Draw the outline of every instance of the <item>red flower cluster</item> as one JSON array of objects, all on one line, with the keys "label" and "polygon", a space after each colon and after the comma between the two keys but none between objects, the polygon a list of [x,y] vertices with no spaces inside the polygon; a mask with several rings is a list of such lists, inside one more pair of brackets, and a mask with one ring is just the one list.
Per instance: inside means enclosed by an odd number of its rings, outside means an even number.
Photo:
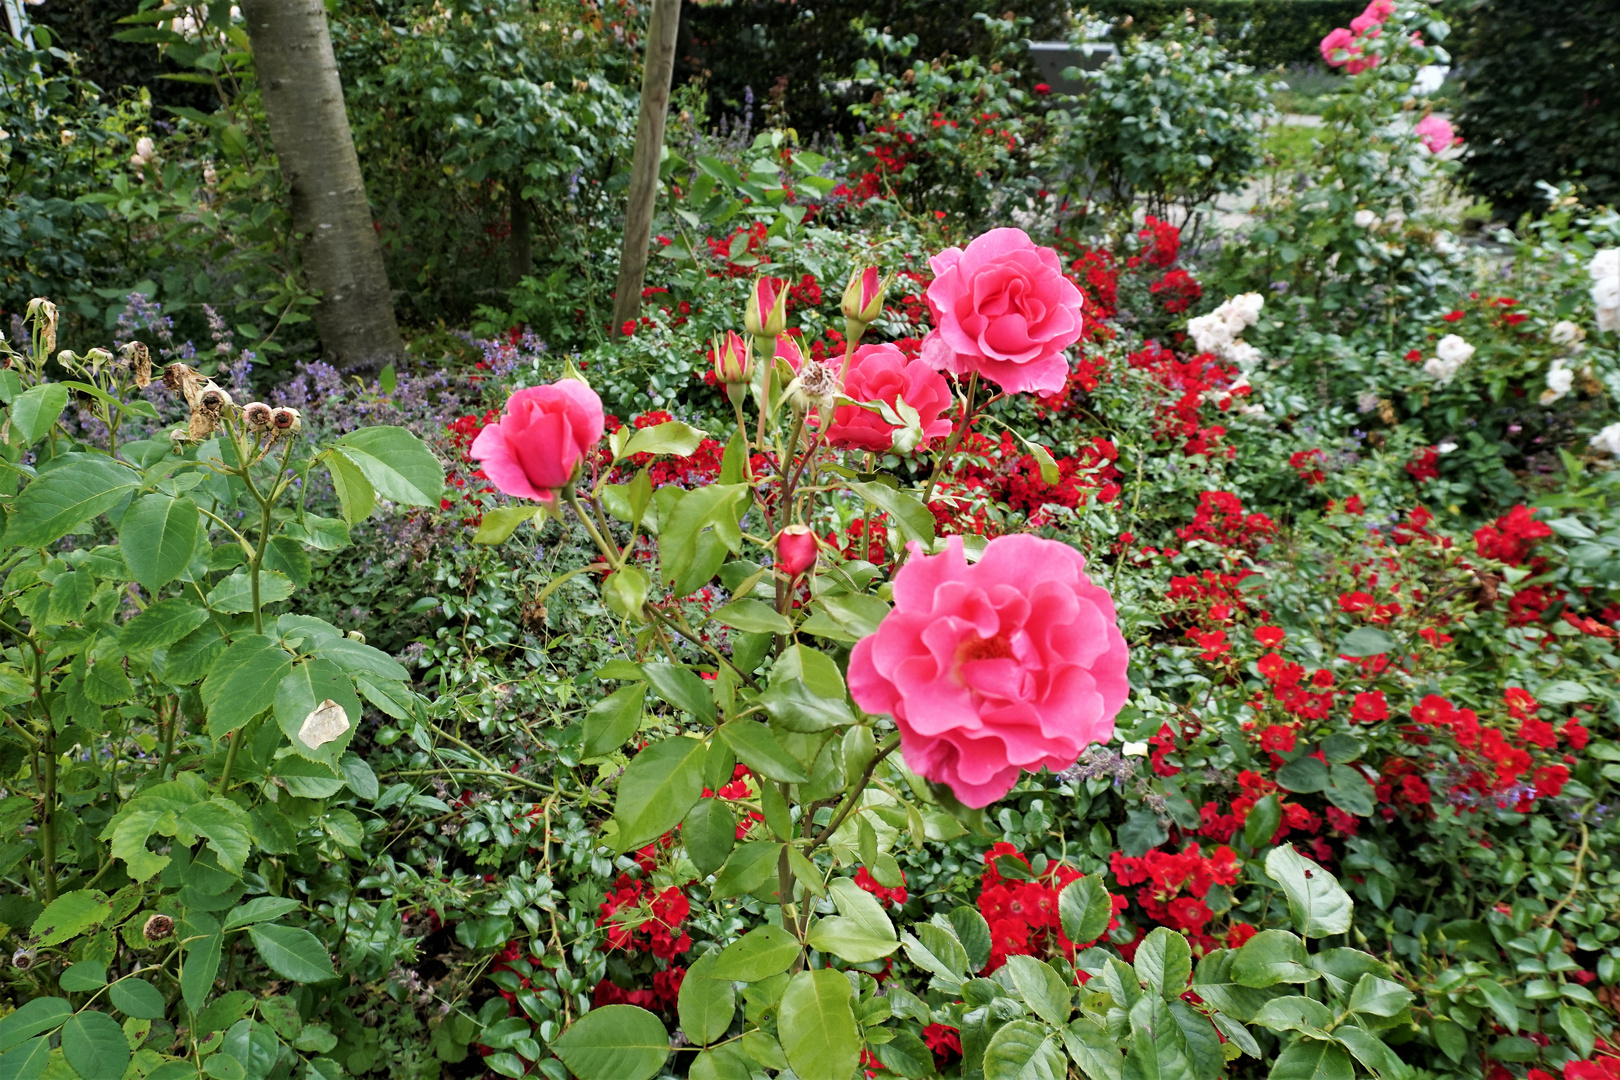
[{"label": "red flower cluster", "polygon": [[[1011,844],[999,841],[984,854],[986,870],[981,880],[979,910],[989,924],[992,941],[991,955],[985,970],[986,975],[1001,967],[1010,955],[1044,956],[1059,953],[1071,959],[1078,950],[1089,947],[1090,942],[1073,943],[1063,934],[1058,911],[1058,897],[1065,886],[1083,875],[1065,864],[1053,863],[1043,875],[1036,877],[1029,870],[1029,861]],[[1002,860],[1022,865],[1025,872],[1013,878],[1003,877]],[[1114,897],[1116,913],[1123,905],[1124,897]],[[1113,929],[1117,922],[1112,920],[1108,929]]]},{"label": "red flower cluster", "polygon": [[1186,311],[1202,297],[1202,288],[1198,281],[1187,271],[1180,269],[1169,270],[1161,279],[1149,285],[1149,292],[1158,299],[1167,314],[1179,314]]},{"label": "red flower cluster", "polygon": [[666,970],[652,973],[652,989],[623,989],[605,977],[594,989],[592,1007],[597,1008],[613,1004],[628,1004],[653,1011],[670,1012],[676,1008],[680,989],[687,971],[684,967],[673,966]]},{"label": "red flower cluster", "polygon": [[[1184,362],[1171,350],[1150,341],[1142,349],[1126,356],[1131,367],[1144,371],[1167,392],[1156,408],[1158,423],[1154,438],[1165,440],[1182,439],[1185,456],[1213,455],[1221,449],[1218,444],[1227,432],[1224,425],[1203,426],[1201,411],[1204,405],[1213,403],[1222,412],[1229,410],[1236,399],[1249,393],[1247,385],[1236,385],[1240,372],[1237,367],[1219,364],[1210,354],[1199,354]],[[1235,448],[1227,447],[1223,451],[1228,458],[1235,453]]]},{"label": "red flower cluster", "polygon": [[1046,484],[1041,475],[1040,464],[1032,454],[1023,453],[1010,432],[1004,432],[999,443],[974,431],[962,439],[961,447],[966,457],[930,505],[941,533],[992,535],[994,531],[987,520],[970,509],[972,502],[989,500],[1029,514],[1034,522],[1044,506],[1054,505],[1074,509],[1091,502],[1110,503],[1120,495],[1117,446],[1100,436],[1077,448],[1077,454],[1054,459],[1060,476],[1055,484]]},{"label": "red flower cluster", "polygon": [[1145,227],[1136,234],[1142,244],[1141,254],[1127,259],[1127,264],[1133,268],[1143,263],[1156,268],[1163,269],[1170,267],[1176,260],[1179,254],[1180,236],[1178,228],[1168,221],[1163,221],[1150,214],[1145,217]]},{"label": "red flower cluster", "polygon": [[[691,949],[691,939],[681,926],[690,913],[690,902],[681,889],[672,886],[654,894],[645,878],[634,878],[621,873],[613,889],[602,903],[596,925],[607,927],[606,949],[620,949],[631,952],[647,952],[666,961]],[[650,869],[650,856],[645,869]]]},{"label": "red flower cluster", "polygon": [[1290,456],[1289,465],[1308,486],[1316,486],[1325,482],[1325,475],[1319,464],[1326,460],[1326,456],[1320,448],[1295,452]]},{"label": "red flower cluster", "polygon": [[885,901],[898,908],[904,906],[908,898],[903,870],[901,874],[901,885],[891,888],[880,885],[870,874],[866,866],[859,867],[854,877],[855,884],[861,889],[871,894],[881,901]]},{"label": "red flower cluster", "polygon": [[1155,921],[1186,933],[1196,952],[1203,954],[1219,946],[1203,931],[1214,915],[1203,899],[1214,885],[1230,886],[1236,884],[1240,870],[1236,855],[1230,847],[1221,846],[1205,857],[1198,844],[1193,844],[1180,854],[1154,849],[1138,859],[1116,852],[1111,856],[1111,870],[1120,887],[1143,885],[1136,895],[1137,904]]},{"label": "red flower cluster", "polygon": [[1224,547],[1253,552],[1272,539],[1276,531],[1275,523],[1264,513],[1244,513],[1241,501],[1235,494],[1224,492],[1202,492],[1192,524],[1177,529],[1177,535],[1184,541],[1199,539]]}]

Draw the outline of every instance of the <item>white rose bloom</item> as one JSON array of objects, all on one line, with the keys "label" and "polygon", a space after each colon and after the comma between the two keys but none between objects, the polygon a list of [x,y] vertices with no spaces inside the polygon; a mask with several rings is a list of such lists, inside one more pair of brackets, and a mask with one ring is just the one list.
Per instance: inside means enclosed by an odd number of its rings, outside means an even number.
[{"label": "white rose bloom", "polygon": [[1218,311],[1188,320],[1187,330],[1200,352],[1221,352],[1233,339],[1230,326]]},{"label": "white rose bloom", "polygon": [[1616,422],[1605,427],[1589,439],[1589,445],[1599,450],[1604,451],[1615,457],[1620,457],[1620,422]]},{"label": "white rose bloom", "polygon": [[1540,396],[1540,404],[1545,405],[1553,404],[1568,394],[1573,387],[1574,373],[1571,369],[1565,367],[1561,359],[1555,359],[1549,367],[1546,377],[1546,389]]},{"label": "white rose bloom", "polygon": [[1437,445],[1436,449],[1439,454],[1448,454],[1455,451],[1459,445],[1453,440],[1449,439],[1445,439]]},{"label": "white rose bloom", "polygon": [[1264,303],[1263,295],[1253,292],[1243,294],[1230,298],[1222,307],[1237,315],[1245,326],[1252,326],[1256,324]]},{"label": "white rose bloom", "polygon": [[1588,273],[1595,280],[1600,280],[1606,278],[1620,278],[1620,248],[1601,250],[1595,254],[1588,267]]},{"label": "white rose bloom", "polygon": [[1454,334],[1448,334],[1441,338],[1436,347],[1437,355],[1441,360],[1451,365],[1453,371],[1471,358],[1476,348],[1459,336]]},{"label": "white rose bloom", "polygon": [[1437,92],[1442,86],[1449,71],[1449,67],[1444,65],[1424,65],[1418,69],[1412,88],[1412,93],[1417,96],[1430,96]]},{"label": "white rose bloom", "polygon": [[1379,216],[1373,211],[1366,209],[1361,209],[1356,212],[1353,218],[1353,223],[1357,228],[1370,229],[1380,221]]},{"label": "white rose bloom", "polygon": [[1237,341],[1228,347],[1223,354],[1223,358],[1245,370],[1249,369],[1261,359],[1261,354],[1257,348],[1245,342]]},{"label": "white rose bloom", "polygon": [[1573,344],[1582,340],[1585,335],[1584,330],[1575,323],[1568,320],[1560,320],[1554,324],[1548,337],[1553,344],[1564,345]]},{"label": "white rose bloom", "polygon": [[1449,382],[1455,375],[1461,365],[1461,361],[1455,362],[1446,360],[1440,357],[1432,357],[1427,360],[1423,367],[1423,371],[1442,384]]},{"label": "white rose bloom", "polygon": [[1596,280],[1591,287],[1590,292],[1594,305],[1598,308],[1613,308],[1620,307],[1620,277],[1608,277]]},{"label": "white rose bloom", "polygon": [[1599,331],[1604,332],[1620,332],[1620,307],[1613,307],[1609,308],[1599,308],[1596,313],[1596,320]]}]

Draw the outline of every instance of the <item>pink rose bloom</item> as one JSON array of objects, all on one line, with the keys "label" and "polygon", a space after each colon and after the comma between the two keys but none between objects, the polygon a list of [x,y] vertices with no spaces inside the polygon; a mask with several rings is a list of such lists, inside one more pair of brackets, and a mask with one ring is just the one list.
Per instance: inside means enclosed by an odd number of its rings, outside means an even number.
[{"label": "pink rose bloom", "polygon": [[553,504],[558,490],[567,485],[583,459],[604,433],[604,412],[600,398],[584,381],[565,379],[549,385],[519,390],[508,399],[504,417],[482,429],[472,444],[470,456],[481,463],[482,470],[501,492],[513,496]]},{"label": "pink rose bloom", "polygon": [[[900,349],[891,343],[860,346],[853,354],[844,385],[844,396],[858,402],[884,402],[892,407],[901,399],[917,412],[924,436],[918,449],[925,448],[929,440],[947,437],[952,429],[951,421],[944,416],[951,406],[951,394],[944,377],[920,360],[908,360]],[[837,406],[825,437],[834,446],[882,452],[891,450],[895,428],[879,413],[854,405]]]},{"label": "pink rose bloom", "polygon": [[977,237],[965,249],[949,248],[929,260],[936,277],[926,291],[936,328],[923,342],[922,357],[930,366],[960,375],[977,372],[1008,392],[1036,391],[1055,392],[1062,388],[1070,370],[1062,352],[1082,336],[1082,294],[1064,275],[1057,252],[1035,244],[1021,228],[998,228]]},{"label": "pink rose bloom", "polygon": [[899,726],[904,761],[918,775],[949,786],[965,805],[983,807],[1008,793],[1022,770],[1069,768],[1087,744],[1111,738],[1114,718],[1128,697],[1127,652],[1109,592],[1087,579],[1082,555],[1061,542],[1020,534],[991,539],[979,563],[967,564],[960,537],[951,537],[944,554],[911,558],[893,580],[895,605],[873,634],[855,645],[847,681],[854,701],[866,712],[891,714]]},{"label": "pink rose bloom", "polygon": [[1320,51],[1325,63],[1335,67],[1344,65],[1350,57],[1358,51],[1354,34],[1348,29],[1340,27],[1335,29],[1323,38],[1320,44]]},{"label": "pink rose bloom", "polygon": [[1418,122],[1414,128],[1414,132],[1431,153],[1437,154],[1452,146],[1456,138],[1452,125],[1440,115],[1430,114]]},{"label": "pink rose bloom", "polygon": [[1378,55],[1363,56],[1359,53],[1346,61],[1344,66],[1348,74],[1354,76],[1364,71],[1377,66],[1381,59]]}]

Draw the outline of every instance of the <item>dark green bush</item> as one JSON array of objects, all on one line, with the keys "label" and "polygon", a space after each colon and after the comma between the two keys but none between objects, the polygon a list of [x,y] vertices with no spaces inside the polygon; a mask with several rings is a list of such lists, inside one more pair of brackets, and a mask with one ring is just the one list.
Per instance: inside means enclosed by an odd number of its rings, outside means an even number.
[{"label": "dark green bush", "polygon": [[1346,25],[1366,7],[1364,0],[1194,0],[1092,0],[1086,5],[1093,15],[1114,19],[1132,18],[1132,31],[1149,32],[1170,20],[1181,18],[1188,9],[1214,20],[1220,37],[1245,60],[1259,67],[1320,61],[1319,42],[1332,29]]},{"label": "dark green bush", "polygon": [[1464,77],[1459,127],[1472,149],[1464,167],[1468,187],[1492,202],[1501,218],[1543,209],[1536,184],[1575,177],[1586,189],[1589,204],[1615,204],[1620,198],[1620,95],[1615,89],[1620,73],[1620,7],[1611,0],[1483,0],[1472,9],[1457,49]]},{"label": "dark green bush", "polygon": [[870,55],[862,34],[869,27],[899,38],[913,34],[919,39],[912,56],[930,59],[946,54],[986,58],[994,44],[976,14],[1000,17],[1008,12],[1034,20],[1029,35],[1036,40],[1055,40],[1066,35],[1065,5],[1054,0],[978,0],[945,6],[931,0],[828,0],[809,7],[767,0],[737,0],[728,4],[684,5],[677,57],[677,82],[707,75],[713,109],[719,114],[742,114],[749,106],[750,91],[755,122],[769,102],[777,102],[789,122],[803,131],[854,127],[844,110],[850,96],[867,96],[837,85],[854,77],[857,60]]}]

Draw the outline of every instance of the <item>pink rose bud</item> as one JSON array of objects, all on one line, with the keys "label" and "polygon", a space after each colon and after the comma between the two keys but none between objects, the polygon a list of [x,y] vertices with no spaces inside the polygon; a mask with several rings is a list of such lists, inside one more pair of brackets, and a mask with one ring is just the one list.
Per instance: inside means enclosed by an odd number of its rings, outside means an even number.
[{"label": "pink rose bud", "polygon": [[869,266],[854,271],[842,296],[842,311],[846,320],[866,325],[873,323],[881,316],[886,292],[889,282],[881,277],[877,268]]},{"label": "pink rose bud", "polygon": [[782,279],[767,276],[757,279],[753,284],[745,312],[745,329],[756,337],[777,337],[786,330],[786,294],[785,283]]},{"label": "pink rose bud", "polygon": [[818,545],[815,535],[808,527],[801,525],[790,525],[783,529],[776,539],[777,566],[790,577],[798,577],[812,568],[817,563]]},{"label": "pink rose bud", "polygon": [[568,484],[604,431],[604,411],[600,398],[587,384],[576,379],[565,379],[553,384],[519,390],[510,397],[501,420],[482,428],[469,452],[496,487],[505,494],[554,504],[557,492]]},{"label": "pink rose bud", "polygon": [[726,384],[744,383],[748,381],[752,368],[752,344],[734,331],[727,331],[725,337],[714,344],[714,372],[720,382]]},{"label": "pink rose bud", "polygon": [[775,356],[777,360],[785,362],[793,372],[798,373],[804,365],[806,357],[801,338],[796,332],[789,332],[777,337]]},{"label": "pink rose bud", "polygon": [[855,704],[870,714],[890,714],[898,725],[905,764],[921,777],[948,786],[964,804],[978,809],[1008,794],[1022,771],[1072,767],[1087,744],[1107,742],[1113,735],[1115,718],[1129,694],[1127,649],[1109,592],[1088,578],[1081,553],[1061,542],[1019,533],[991,539],[978,563],[968,564],[960,537],[950,537],[942,555],[912,557],[893,578],[894,605],[873,634],[856,643],[848,667],[848,687]]}]

